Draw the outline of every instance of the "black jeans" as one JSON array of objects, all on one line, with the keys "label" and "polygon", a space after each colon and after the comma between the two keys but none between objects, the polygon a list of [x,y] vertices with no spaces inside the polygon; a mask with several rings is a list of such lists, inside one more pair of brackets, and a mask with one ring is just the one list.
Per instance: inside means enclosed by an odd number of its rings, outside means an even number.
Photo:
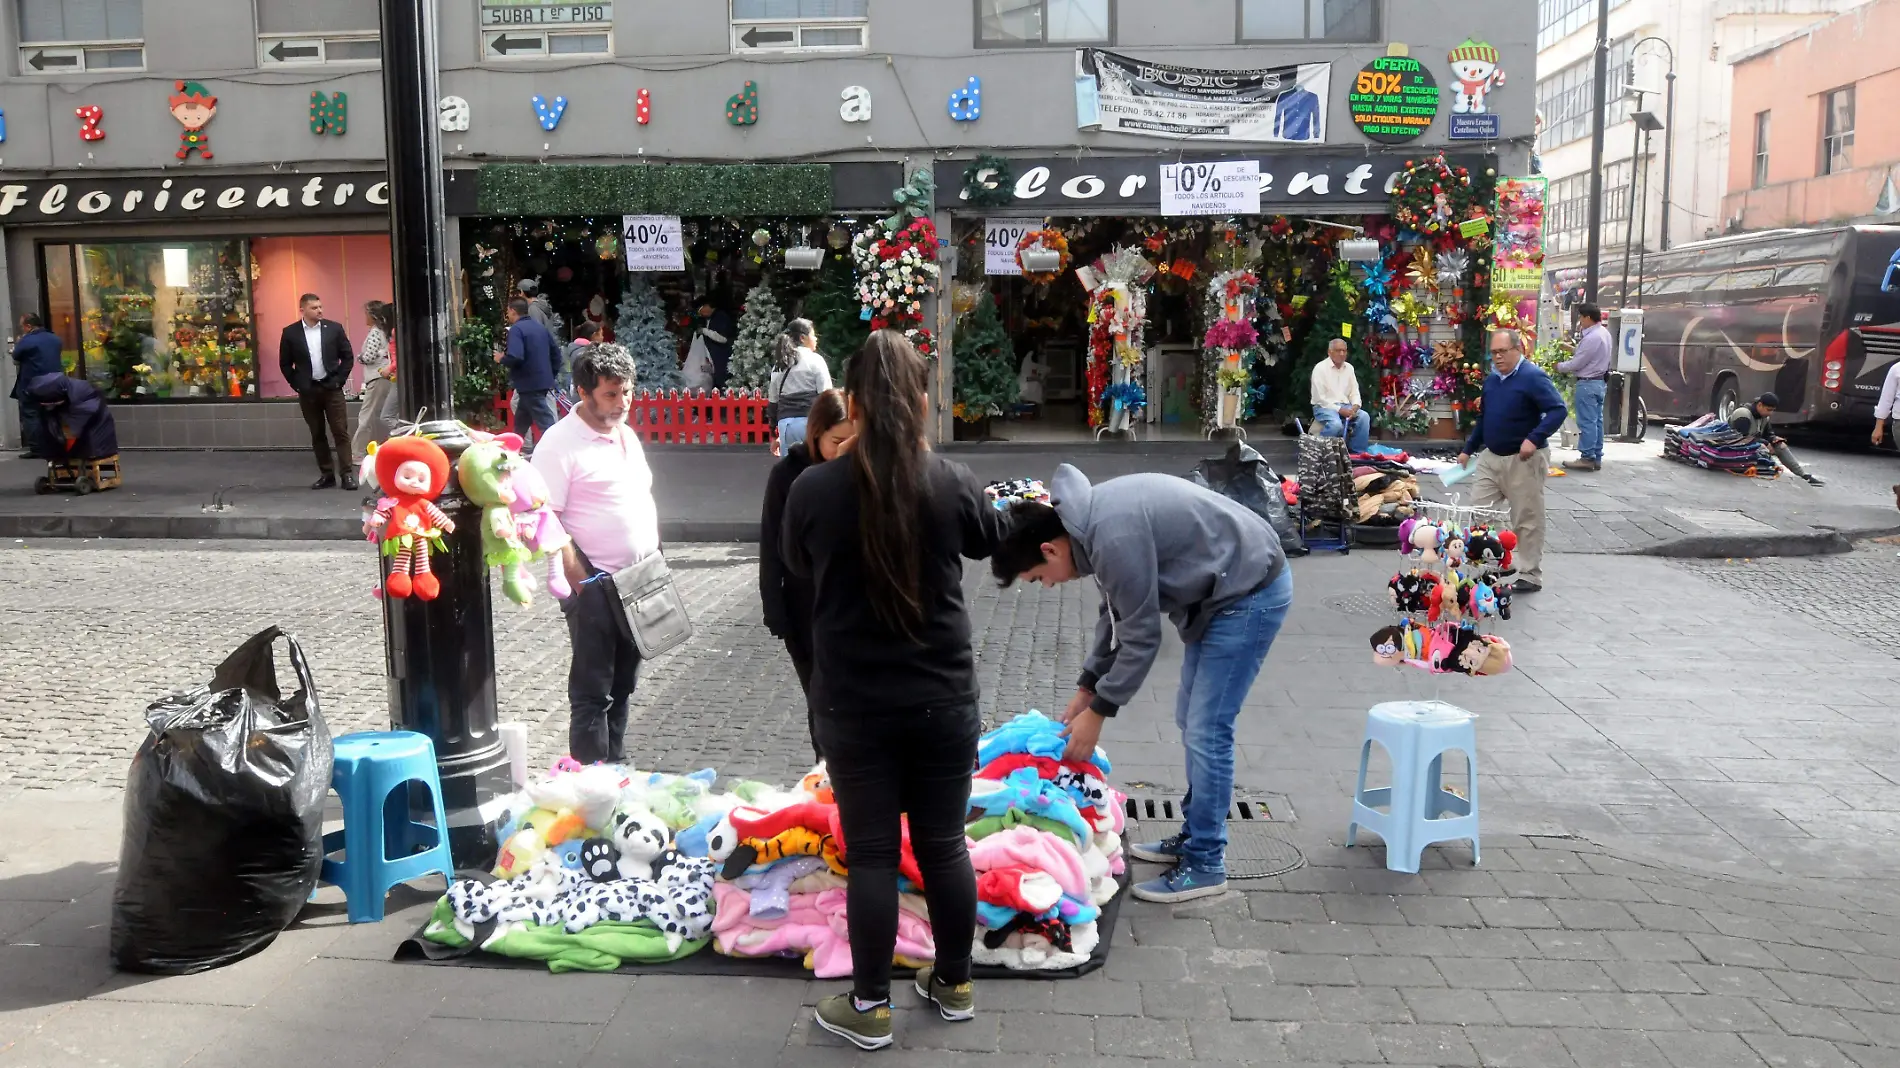
[{"label": "black jeans", "polygon": [[847,903],[856,997],[873,1001],[888,998],[898,922],[898,876],[901,842],[900,813],[908,814],[911,846],[922,878],[936,949],[936,975],[951,986],[969,981],[978,900],[965,834],[981,721],[975,703],[943,708],[846,713],[821,710],[816,722],[840,816],[849,872]]},{"label": "black jeans", "polygon": [[38,403],[22,397],[18,403],[21,421],[22,446],[24,451],[36,458],[44,458],[52,454],[47,445],[41,439],[43,423]]},{"label": "black jeans", "polygon": [[573,596],[561,603],[573,649],[568,684],[570,707],[570,756],[583,765],[599,762],[621,763],[626,760],[624,739],[630,698],[636,688],[641,658],[610,576],[600,573],[580,585]]},{"label": "black jeans", "polygon": [[818,730],[815,711],[809,699],[813,664],[813,654],[806,637],[789,635],[783,639],[803,693],[806,697],[808,728],[813,748],[815,761],[823,761],[823,749],[818,740]]}]

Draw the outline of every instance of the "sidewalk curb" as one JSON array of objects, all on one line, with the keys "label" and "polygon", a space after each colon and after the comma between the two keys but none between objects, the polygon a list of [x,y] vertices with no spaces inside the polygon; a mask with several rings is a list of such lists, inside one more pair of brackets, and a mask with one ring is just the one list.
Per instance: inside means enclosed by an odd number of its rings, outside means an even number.
[{"label": "sidewalk curb", "polygon": [[[243,517],[223,515],[172,516],[0,515],[0,537],[46,539],[230,540],[362,541],[361,520],[354,517]],[[661,521],[661,540],[670,543],[756,543],[759,539],[758,521],[682,521]]]},{"label": "sidewalk curb", "polygon": [[1857,541],[1900,534],[1900,525],[1886,527],[1759,534],[1720,534],[1685,537],[1661,544],[1623,550],[1613,554],[1657,557],[1675,559],[1723,559],[1833,555],[1851,552]]}]

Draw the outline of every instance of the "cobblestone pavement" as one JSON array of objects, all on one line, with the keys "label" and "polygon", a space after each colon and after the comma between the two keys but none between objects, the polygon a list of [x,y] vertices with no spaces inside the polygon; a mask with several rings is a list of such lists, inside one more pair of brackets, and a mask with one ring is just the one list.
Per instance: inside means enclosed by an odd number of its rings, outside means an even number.
[{"label": "cobblestone pavement", "polygon": [[[1786,608],[1774,591],[1785,562],[1715,574],[1653,559],[1553,557],[1546,593],[1524,599],[1508,625],[1517,670],[1493,680],[1443,679],[1370,669],[1364,649],[1391,556],[1365,552],[1298,562],[1296,607],[1238,726],[1240,792],[1273,797],[1273,834],[1303,850],[1309,866],[1191,906],[1124,905],[1107,969],[1080,981],[985,983],[977,1022],[946,1025],[898,993],[898,1051],[861,1057],[811,1027],[806,1007],[841,984],[652,974],[597,976],[394,965],[387,958],[429,900],[401,889],[384,924],[347,925],[332,890],[269,950],[225,970],[161,980],[113,974],[104,954],[119,817],[111,789],[142,732],[139,712],[154,694],[199,680],[226,651],[263,625],[280,622],[307,642],[334,731],[380,725],[382,692],[375,612],[360,547],[46,545],[0,552],[0,819],[0,1065],[222,1065],[454,1065],[892,1065],[1159,1068],[1168,1063],[1519,1068],[1887,1068],[1900,1063],[1900,869],[1890,852],[1900,817],[1892,658]],[[753,623],[753,569],[743,550],[706,546],[676,552],[701,634],[643,678],[632,733],[647,765],[788,778],[809,756],[783,653]],[[1341,848],[1365,707],[1378,700],[1438,696],[1480,713],[1483,864],[1462,844],[1428,851],[1418,876],[1385,871],[1383,847]],[[1088,589],[997,591],[973,569],[970,579],[988,707],[994,713],[1059,701],[1086,636]],[[552,605],[497,615],[503,715],[532,722],[542,759],[560,746],[565,637]],[[1170,644],[1147,688],[1104,737],[1130,792],[1178,798],[1180,752],[1170,724],[1179,648]],[[1878,576],[1879,555],[1810,560],[1816,585]]]},{"label": "cobblestone pavement", "polygon": [[1852,553],[1839,556],[1750,560],[1705,560],[1676,562],[1673,566],[1700,579],[1761,598],[1810,624],[1886,657],[1900,658],[1900,595],[1895,592],[1900,573],[1900,538],[1888,538],[1861,544]]}]

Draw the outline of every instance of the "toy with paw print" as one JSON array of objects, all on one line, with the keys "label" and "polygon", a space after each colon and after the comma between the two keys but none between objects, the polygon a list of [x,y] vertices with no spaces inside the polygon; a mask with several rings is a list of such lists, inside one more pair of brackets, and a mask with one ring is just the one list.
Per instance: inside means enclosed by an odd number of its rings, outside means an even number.
[{"label": "toy with paw print", "polygon": [[382,555],[391,560],[384,588],[389,597],[434,600],[440,592],[440,583],[430,569],[430,550],[447,551],[440,537],[455,530],[455,524],[435,502],[447,486],[451,463],[442,448],[426,438],[415,435],[395,438],[381,444],[373,455],[377,482],[383,494],[366,525],[366,534],[380,543]]},{"label": "toy with paw print", "polygon": [[1370,640],[1374,663],[1385,666],[1410,666],[1436,674],[1462,674],[1478,677],[1498,675],[1512,669],[1511,646],[1501,636],[1481,630],[1492,620],[1510,620],[1515,572],[1512,557],[1518,539],[1512,531],[1479,518],[1458,516],[1463,510],[1452,509],[1452,518],[1406,520],[1399,529],[1400,554],[1416,558],[1419,563],[1395,574],[1387,585],[1398,622],[1375,631]]}]

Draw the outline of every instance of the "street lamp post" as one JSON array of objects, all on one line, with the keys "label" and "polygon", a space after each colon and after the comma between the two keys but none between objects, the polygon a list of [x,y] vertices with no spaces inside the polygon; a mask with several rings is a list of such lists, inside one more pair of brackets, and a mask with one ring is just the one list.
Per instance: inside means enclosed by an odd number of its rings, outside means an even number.
[{"label": "street lamp post", "polygon": [[[440,596],[433,600],[383,598],[391,726],[429,735],[435,747],[451,852],[458,867],[487,867],[496,851],[492,832],[480,810],[508,786],[506,754],[496,730],[495,664],[489,584],[482,551],[480,512],[453,479],[438,503],[457,525],[436,571],[442,579]],[[437,442],[453,460],[471,444],[454,416],[451,382],[451,293],[446,255],[443,174],[436,114],[438,94],[436,0],[381,0],[381,35],[393,278],[401,411],[423,414],[419,432]]]},{"label": "street lamp post", "polygon": [[1611,0],[1597,0],[1596,35],[1593,68],[1593,97],[1591,159],[1589,186],[1585,294],[1585,301],[1592,303],[1598,302],[1601,259],[1601,230],[1603,219],[1603,161],[1606,131],[1608,56],[1609,47],[1608,26]]}]

